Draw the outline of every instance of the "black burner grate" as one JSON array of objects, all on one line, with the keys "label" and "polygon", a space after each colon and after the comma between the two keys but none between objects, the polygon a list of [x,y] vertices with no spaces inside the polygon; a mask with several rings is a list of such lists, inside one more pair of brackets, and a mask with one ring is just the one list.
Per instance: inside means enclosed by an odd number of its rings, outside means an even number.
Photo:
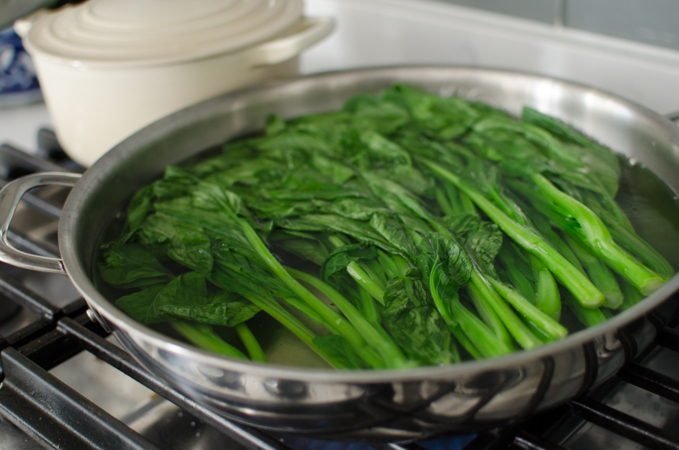
[{"label": "black burner grate", "polygon": [[[332,443],[291,436],[275,436],[230,422],[169,387],[147,373],[124,351],[107,338],[108,333],[88,318],[85,301],[76,295],[73,299],[55,299],[37,292],[27,280],[25,271],[2,265],[0,269],[0,299],[9,309],[19,307],[31,320],[12,318],[17,324],[0,335],[0,418],[27,435],[37,446],[59,449],[158,449],[164,445],[151,433],[141,434],[102,409],[48,371],[84,352],[92,354],[102,362],[120,371],[178,407],[186,420],[193,420],[202,429],[218,435],[219,448],[277,449],[364,449],[370,447],[357,443]],[[464,447],[468,450],[535,449],[546,450],[580,448],[574,439],[584,429],[596,427],[642,446],[628,448],[679,449],[679,438],[665,428],[649,423],[609,405],[609,399],[626,386],[632,386],[659,397],[661,401],[679,403],[679,377],[653,369],[645,362],[661,353],[674,355],[679,349],[678,315],[667,326],[654,317],[649,318],[660,330],[655,343],[621,371],[619,375],[595,391],[554,410],[509,426],[462,438],[452,437],[418,443],[371,445],[376,449],[403,449],[452,450]],[[7,182],[14,177],[37,171],[83,171],[64,156],[50,130],[41,130],[39,134],[40,150],[35,157],[6,145],[0,146],[0,177]],[[57,251],[53,236],[36,240],[20,229],[10,236],[14,245],[35,253],[53,256]],[[37,193],[26,198],[26,207],[54,220],[60,213],[59,195],[42,196]]]}]

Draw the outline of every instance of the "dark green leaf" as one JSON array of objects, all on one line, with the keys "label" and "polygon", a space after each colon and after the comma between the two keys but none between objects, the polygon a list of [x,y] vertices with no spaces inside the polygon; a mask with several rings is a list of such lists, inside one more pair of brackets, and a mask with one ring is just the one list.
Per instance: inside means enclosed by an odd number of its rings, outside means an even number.
[{"label": "dark green leaf", "polygon": [[465,234],[463,241],[464,248],[471,254],[473,259],[482,267],[483,271],[492,275],[494,274],[494,261],[503,243],[503,235],[495,223],[484,221],[480,227]]},{"label": "dark green leaf", "polygon": [[335,363],[339,363],[343,368],[350,369],[363,369],[360,359],[352,348],[344,338],[338,335],[320,335],[313,339],[314,344],[320,348],[324,354],[330,357]]},{"label": "dark green leaf", "polygon": [[231,327],[251,319],[260,309],[240,296],[230,292],[218,291],[208,295],[205,276],[194,272],[190,272],[176,278],[158,293],[153,304],[153,309],[157,317],[182,319],[207,324],[227,326]]},{"label": "dark green leaf", "polygon": [[361,242],[371,243],[378,247],[391,252],[396,250],[393,245],[384,239],[377,233],[366,223],[345,218],[337,215],[327,214],[323,215],[319,214],[310,214],[301,216],[297,218],[281,219],[276,221],[276,225],[284,229],[302,231],[337,232],[350,236]]},{"label": "dark green leaf", "polygon": [[256,306],[239,296],[229,292],[222,291],[208,292],[205,277],[195,272],[189,272],[175,278],[165,285],[157,285],[139,292],[122,297],[115,304],[141,323],[150,324],[173,319],[180,319],[213,325],[234,326],[251,318],[260,310]]},{"label": "dark green leaf", "polygon": [[[555,118],[541,113],[534,109],[528,107],[524,107],[522,113],[522,119],[526,122],[536,125],[548,131],[566,141],[572,142],[582,147],[584,155],[583,160],[590,169],[593,172],[601,179],[610,196],[615,196],[620,175],[621,169],[619,160],[615,153],[595,142],[578,131]],[[608,181],[603,179],[608,177]]]},{"label": "dark green leaf", "polygon": [[204,229],[201,227],[162,213],[157,213],[147,219],[143,225],[141,231],[147,242],[152,243],[168,243],[167,255],[177,262],[192,270],[205,274],[210,274],[213,265],[212,244]]},{"label": "dark green leaf", "polygon": [[448,363],[452,361],[452,354],[450,349],[451,341],[450,333],[437,310],[426,301],[427,293],[421,282],[413,280],[405,280],[401,278],[393,278],[387,287],[385,294],[386,307],[382,312],[383,324],[394,340],[403,350],[409,358],[426,365],[435,365]]},{"label": "dark green leaf", "polygon": [[479,114],[470,103],[458,97],[442,97],[425,92],[406,85],[397,85],[392,89],[392,93],[385,96],[390,99],[397,95],[401,97],[403,102],[407,105],[414,120],[423,130],[443,140],[453,139],[465,133],[473,122],[478,118]]},{"label": "dark green leaf", "polygon": [[323,263],[320,273],[323,279],[327,280],[337,272],[344,270],[351,262],[358,261],[362,259],[372,259],[377,257],[377,251],[374,245],[367,243],[353,244],[335,248],[327,259]]},{"label": "dark green leaf", "polygon": [[358,127],[374,130],[383,134],[390,134],[406,124],[409,119],[408,111],[404,108],[392,102],[386,101],[380,96],[376,95],[360,95],[352,98],[347,101],[344,106],[344,111],[350,112],[354,118],[353,123]]},{"label": "dark green leaf", "polygon": [[280,116],[276,115],[270,115],[266,121],[265,131],[267,135],[273,135],[278,133],[285,129],[286,125],[284,120]]},{"label": "dark green leaf", "polygon": [[403,255],[408,255],[412,254],[414,247],[412,240],[402,222],[392,215],[382,214],[374,214],[370,220],[370,225],[372,229],[382,237],[384,241],[388,242],[393,246],[395,251]]},{"label": "dark green leaf", "polygon": [[441,299],[446,304],[439,307],[449,310],[448,302],[452,301],[457,291],[468,282],[471,275],[472,266],[466,252],[455,242],[439,233],[429,233],[424,236],[418,248],[419,252],[414,259],[419,269],[424,276],[423,281],[427,283],[432,291],[432,295]]},{"label": "dark green leaf", "polygon": [[384,205],[377,202],[372,199],[364,198],[349,198],[336,201],[319,204],[319,211],[338,215],[350,219],[361,221],[367,221],[377,214],[388,214],[389,210]]},{"label": "dark green leaf", "polygon": [[146,186],[135,193],[135,194],[130,201],[126,209],[128,226],[130,230],[134,230],[138,228],[146,217],[152,210],[152,200],[153,190],[151,186]]},{"label": "dark green leaf", "polygon": [[157,295],[165,286],[165,284],[159,284],[132,294],[124,296],[118,299],[115,304],[133,318],[143,324],[151,324],[164,321],[165,319],[157,316],[153,308],[153,303]]},{"label": "dark green leaf", "polygon": [[123,245],[115,245],[103,253],[103,263],[99,264],[100,274],[103,280],[110,284],[123,289],[144,287],[166,282],[172,279],[173,274],[160,263],[154,255],[139,244],[127,244]]},{"label": "dark green leaf", "polygon": [[349,168],[344,165],[315,153],[314,153],[311,158],[310,164],[323,176],[330,179],[334,184],[342,184],[346,182],[354,176],[354,172]]},{"label": "dark green leaf", "polygon": [[283,249],[305,260],[310,261],[320,266],[330,253],[323,241],[316,235],[312,233],[308,233],[293,231],[276,230],[268,236],[268,241],[277,248]]}]

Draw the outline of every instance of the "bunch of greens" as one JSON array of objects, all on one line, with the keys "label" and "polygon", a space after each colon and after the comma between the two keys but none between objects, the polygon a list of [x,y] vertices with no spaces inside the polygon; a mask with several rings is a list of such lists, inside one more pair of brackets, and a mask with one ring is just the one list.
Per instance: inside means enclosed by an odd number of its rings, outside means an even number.
[{"label": "bunch of greens", "polygon": [[[489,106],[454,97],[443,98],[403,85],[396,85],[378,94],[353,97],[342,110],[288,120],[271,116],[264,135],[226,144],[220,155],[179,167],[168,167],[163,178],[138,191],[127,208],[123,234],[105,245],[99,267],[102,280],[123,291],[116,305],[144,324],[167,322],[194,345],[234,357],[265,361],[265,353],[247,324],[256,314],[268,314],[335,368],[402,368],[492,357],[562,339],[569,331],[560,321],[562,313],[576,317],[586,327],[602,322],[616,310],[629,307],[662,285],[675,270],[637,234],[615,200],[620,178],[620,160],[615,154],[550,117],[526,107],[520,121]],[[239,339],[228,344],[218,331],[228,326]]]}]

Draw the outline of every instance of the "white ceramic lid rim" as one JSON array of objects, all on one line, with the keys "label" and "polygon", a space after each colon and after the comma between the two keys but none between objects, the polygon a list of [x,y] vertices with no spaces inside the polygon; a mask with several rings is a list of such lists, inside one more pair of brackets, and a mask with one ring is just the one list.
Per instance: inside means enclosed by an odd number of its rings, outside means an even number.
[{"label": "white ceramic lid rim", "polygon": [[[156,24],[148,24],[119,20],[115,21],[100,17],[91,9],[83,9],[74,11],[72,20],[78,21],[78,28],[73,30],[91,38],[126,39],[144,37],[144,35],[158,34],[166,37],[170,26],[174,35],[178,35],[191,30],[199,30],[203,28],[221,25],[228,25],[253,15],[256,9],[265,5],[261,4],[240,2],[228,8],[213,12],[209,10],[201,11],[201,15],[197,17],[185,18],[177,18],[173,21]],[[274,4],[280,9],[281,3]],[[63,20],[66,14],[58,19]]]},{"label": "white ceramic lid rim", "polygon": [[[147,26],[140,22],[136,26],[132,21],[99,19],[92,7],[107,0],[92,0],[83,4],[63,8],[56,12],[43,14],[36,17],[24,39],[24,46],[33,54],[39,54],[59,63],[81,66],[126,66],[159,65],[199,59],[221,54],[232,53],[271,39],[286,32],[301,20],[303,9],[303,0],[233,0],[215,14],[208,8],[183,20],[168,18],[164,22]],[[77,9],[82,5],[90,5],[89,8]],[[203,0],[209,4],[219,0]],[[100,22],[101,28],[94,25]]]},{"label": "white ceramic lid rim", "polygon": [[260,5],[255,2],[239,2],[231,0],[224,0],[221,2],[212,4],[214,9],[207,5],[203,4],[198,16],[192,16],[188,19],[184,16],[172,16],[163,20],[156,17],[154,21],[144,19],[137,21],[130,17],[120,18],[113,17],[109,14],[107,18],[106,10],[102,11],[97,6],[100,4],[93,4],[93,7],[80,9],[79,13],[82,17],[82,24],[86,27],[89,23],[94,27],[99,28],[124,30],[129,29],[135,30],[142,26],[149,28],[160,28],[185,26],[192,22],[213,18],[217,15],[227,14],[229,20],[235,20]]}]

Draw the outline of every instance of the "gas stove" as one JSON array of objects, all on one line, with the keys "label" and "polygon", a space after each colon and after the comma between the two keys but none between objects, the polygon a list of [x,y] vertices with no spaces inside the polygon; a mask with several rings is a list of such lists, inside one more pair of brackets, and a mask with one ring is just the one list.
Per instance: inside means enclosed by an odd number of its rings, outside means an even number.
[{"label": "gas stove", "polygon": [[[87,305],[64,276],[35,273],[0,265],[0,450],[49,448],[72,449],[198,449],[231,448],[296,450],[317,449],[477,449],[679,449],[679,437],[673,425],[679,420],[679,315],[667,320],[661,311],[644,319],[658,329],[657,340],[604,386],[538,417],[527,417],[501,428],[466,436],[435,436],[423,441],[375,444],[328,441],[299,436],[271,434],[232,423],[160,382],[138,365],[105,330],[87,316]],[[679,53],[519,19],[514,19],[427,0],[307,0],[307,15],[336,16],[339,29],[330,39],[309,51],[302,59],[302,73],[381,65],[421,64],[474,65],[538,73],[579,82],[631,99],[664,115],[679,109],[679,94],[673,86],[679,77]],[[35,171],[83,171],[59,149],[45,105],[40,103],[0,110],[0,184]],[[50,188],[27,195],[13,223],[10,238],[15,247],[46,256],[57,256],[56,225],[67,190]],[[678,294],[667,305],[679,302]]]}]

